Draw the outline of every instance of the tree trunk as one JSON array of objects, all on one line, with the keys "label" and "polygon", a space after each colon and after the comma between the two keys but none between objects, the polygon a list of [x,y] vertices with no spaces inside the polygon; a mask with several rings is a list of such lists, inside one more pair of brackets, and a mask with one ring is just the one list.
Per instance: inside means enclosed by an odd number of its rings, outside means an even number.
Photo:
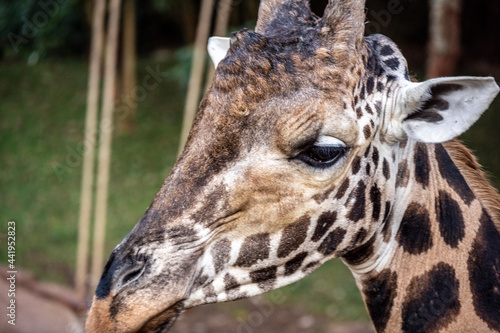
[{"label": "tree trunk", "polygon": [[106,0],[97,0],[93,11],[92,34],[90,53],[89,73],[87,103],[84,140],[84,150],[80,203],[77,257],[75,279],[75,286],[78,297],[83,300],[87,297],[87,276],[89,244],[89,231],[92,209],[92,190],[94,178],[95,149],[97,126],[98,107],[102,65],[104,30],[105,6]]},{"label": "tree trunk", "polygon": [[135,0],[124,0],[123,10],[122,31],[122,65],[121,72],[122,82],[121,97],[127,99],[127,106],[124,112],[118,115],[118,120],[117,128],[119,132],[129,134],[133,131],[135,124],[137,104],[135,90],[137,85],[136,76],[136,65],[137,61],[136,52],[136,29],[135,6]]},{"label": "tree trunk", "polygon": [[182,0],[182,8],[181,12],[183,25],[182,29],[183,33],[184,43],[189,44],[193,42],[195,38],[196,28],[196,21],[197,17],[196,12],[196,6],[192,0]]},{"label": "tree trunk", "polygon": [[111,158],[111,144],[113,128],[113,122],[114,100],[116,81],[116,66],[120,21],[120,10],[121,0],[110,0],[105,59],[104,88],[100,129],[100,136],[98,160],[98,169],[96,193],[96,202],[93,253],[93,259],[91,269],[91,283],[92,291],[96,287],[104,266],[104,257],[105,231],[107,208],[109,177],[109,173]]},{"label": "tree trunk", "polygon": [[460,21],[462,9],[462,0],[431,0],[430,5],[430,40],[428,48],[429,53],[429,57],[427,65],[427,77],[430,78],[444,76],[451,76],[455,69],[460,53]]},{"label": "tree trunk", "polygon": [[210,29],[213,10],[214,0],[203,0],[199,16],[199,21],[197,29],[193,53],[193,57],[186,101],[184,111],[183,125],[179,145],[179,154],[183,149],[189,133],[199,103],[201,87],[204,71],[206,54],[207,52],[206,47]]}]

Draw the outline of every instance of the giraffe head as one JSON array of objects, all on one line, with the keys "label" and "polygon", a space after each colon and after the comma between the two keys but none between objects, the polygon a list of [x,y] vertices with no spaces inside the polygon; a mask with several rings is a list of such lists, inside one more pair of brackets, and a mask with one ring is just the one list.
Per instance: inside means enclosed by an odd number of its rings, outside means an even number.
[{"label": "giraffe head", "polygon": [[217,72],[212,86],[203,100],[184,151],[143,217],[126,238],[113,250],[96,291],[87,322],[87,331],[156,332],[168,330],[183,309],[207,303],[227,301],[259,294],[297,281],[333,257],[341,257],[355,265],[366,248],[373,245],[391,206],[396,176],[392,156],[396,145],[409,137],[424,142],[441,142],[462,133],[481,115],[499,90],[492,78],[449,78],[432,80],[419,84],[410,82],[405,60],[391,40],[381,35],[364,37],[364,0],[330,1],[322,18],[311,13],[306,0],[268,0],[261,3],[256,32],[245,29],[234,34],[229,42],[213,43]]}]

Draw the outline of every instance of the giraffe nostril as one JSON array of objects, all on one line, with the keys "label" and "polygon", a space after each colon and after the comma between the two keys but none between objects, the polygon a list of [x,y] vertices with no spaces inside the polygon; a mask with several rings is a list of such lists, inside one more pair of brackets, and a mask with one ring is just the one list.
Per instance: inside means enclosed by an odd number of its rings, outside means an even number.
[{"label": "giraffe nostril", "polygon": [[127,270],[123,272],[121,277],[118,281],[117,285],[117,289],[120,289],[127,285],[128,285],[133,282],[138,280],[144,273],[146,267],[145,263],[138,263],[138,265],[131,267]]},{"label": "giraffe nostril", "polygon": [[122,284],[125,284],[138,278],[142,275],[143,269],[138,269],[131,272],[124,276],[122,280]]}]

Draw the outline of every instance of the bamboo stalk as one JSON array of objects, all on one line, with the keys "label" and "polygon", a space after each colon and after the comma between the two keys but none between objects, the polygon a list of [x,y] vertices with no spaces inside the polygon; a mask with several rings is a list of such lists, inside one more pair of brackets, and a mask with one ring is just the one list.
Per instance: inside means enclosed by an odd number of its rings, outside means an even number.
[{"label": "bamboo stalk", "polygon": [[121,70],[122,76],[122,91],[123,95],[127,96],[128,103],[127,112],[119,117],[117,126],[119,131],[126,133],[131,133],[135,125],[136,113],[136,107],[137,109],[135,89],[137,84],[136,81],[136,64],[137,60],[136,51],[136,29],[135,6],[135,0],[124,0],[123,6],[122,39],[122,66]]},{"label": "bamboo stalk", "polygon": [[179,154],[181,153],[187,140],[188,135],[195,116],[199,101],[204,69],[206,53],[206,47],[208,40],[211,22],[214,3],[214,0],[203,0],[199,16],[199,22],[197,28],[196,37],[194,45],[193,56],[190,77],[188,85],[188,89],[184,111],[183,127],[182,128],[179,146]]},{"label": "bamboo stalk", "polygon": [[460,20],[462,12],[462,0],[430,0],[430,22],[428,50],[429,55],[426,70],[427,78],[430,78],[453,75],[457,63],[459,59],[461,46],[460,41],[461,32],[460,25]]},{"label": "bamboo stalk", "polygon": [[92,289],[94,289],[98,282],[104,265],[104,251],[105,233],[110,165],[111,159],[111,148],[113,124],[114,97],[116,82],[116,63],[118,47],[118,37],[120,18],[120,10],[121,0],[111,0],[109,4],[109,14],[105,60],[104,91],[103,95],[101,121],[100,126],[100,142],[98,158],[98,169],[96,195],[96,202],[93,253],[93,258],[91,270],[91,277]]},{"label": "bamboo stalk", "polygon": [[[229,22],[230,14],[231,12],[232,0],[220,0],[218,5],[217,16],[215,24],[214,32],[213,36],[225,37],[227,33],[227,29]],[[205,84],[205,90],[207,90],[211,83],[213,79],[214,73],[215,75],[215,70],[214,66],[209,66],[208,72]]]},{"label": "bamboo stalk", "polygon": [[100,84],[102,63],[103,35],[103,31],[105,11],[105,0],[96,0],[93,11],[92,36],[90,55],[88,89],[85,126],[84,143],[83,169],[82,172],[80,206],[77,252],[77,258],[75,278],[75,285],[77,296],[82,300],[86,298],[87,294],[87,275],[89,244],[89,231],[92,208],[92,191],[94,176],[95,150]]}]

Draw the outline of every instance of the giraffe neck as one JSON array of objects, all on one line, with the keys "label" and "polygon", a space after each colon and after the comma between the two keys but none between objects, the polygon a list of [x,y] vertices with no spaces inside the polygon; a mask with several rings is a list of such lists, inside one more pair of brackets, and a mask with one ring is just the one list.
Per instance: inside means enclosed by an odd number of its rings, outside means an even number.
[{"label": "giraffe neck", "polygon": [[370,259],[356,265],[349,265],[353,272],[377,331],[382,332],[435,332],[439,331],[454,332],[464,331],[479,332],[500,331],[500,234],[488,212],[491,210],[453,161],[443,145],[424,144],[409,142],[399,149],[397,160],[398,170],[391,212],[372,240],[372,255]]}]

